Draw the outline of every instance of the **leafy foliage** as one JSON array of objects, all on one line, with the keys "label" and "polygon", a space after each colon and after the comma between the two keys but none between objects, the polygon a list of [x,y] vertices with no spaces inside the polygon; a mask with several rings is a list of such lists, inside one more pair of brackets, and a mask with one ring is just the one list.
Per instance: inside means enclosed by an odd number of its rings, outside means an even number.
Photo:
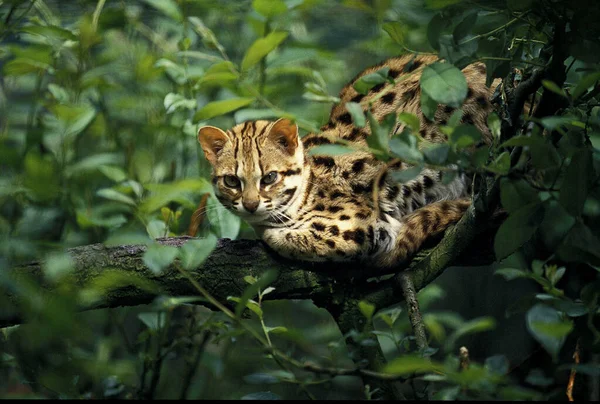
[{"label": "leafy foliage", "polygon": [[[233,398],[237,399],[322,398],[379,398],[383,393],[372,380],[399,380],[407,398],[464,399],[535,399],[563,397],[570,368],[591,377],[575,392],[578,399],[593,391],[598,375],[600,273],[600,29],[600,9],[595,2],[552,0],[503,1],[449,0],[326,1],[322,0],[183,0],[89,1],[13,0],[0,3],[0,244],[0,311],[18,308],[28,324],[0,329],[0,395],[6,397],[99,398]],[[367,144],[377,159],[401,159],[413,167],[393,174],[398,181],[408,182],[428,166],[443,171],[444,182],[463,172],[475,175],[477,192],[488,192],[477,209],[500,205],[508,215],[494,237],[496,285],[505,290],[522,281],[535,290],[503,310],[518,317],[527,335],[505,335],[492,316],[431,308],[446,293],[434,284],[418,293],[431,348],[418,352],[406,312],[399,308],[381,308],[363,300],[357,304],[356,328],[342,334],[330,314],[307,301],[271,300],[275,272],[245,278],[249,287],[229,299],[233,312],[196,284],[197,296],[159,296],[151,306],[76,313],[77,304],[102,301],[102,295],[133,286],[158,293],[161,288],[142,276],[111,269],[78,286],[66,248],[92,243],[148,245],[143,261],[152,272],[179,271],[183,279],[209,256],[220,238],[254,238],[252,229],[224,209],[212,194],[208,166],[196,140],[196,129],[205,123],[225,128],[246,120],[290,117],[305,132],[317,131],[337,98],[336,91],[361,69],[394,54],[433,51],[445,60],[425,68],[421,80],[421,108],[432,119],[440,103],[458,109],[441,129],[448,137],[448,144],[430,145],[420,137],[417,117],[408,113],[390,114],[380,122],[354,102],[345,105],[356,126],[372,128]],[[498,112],[487,119],[494,144],[480,146],[481,135],[473,125],[460,122],[468,86],[460,69],[476,60],[486,64],[488,85],[507,78],[497,92]],[[499,335],[509,340],[534,339],[542,349],[533,362],[510,364],[505,356],[490,352],[461,368],[457,349],[465,343]],[[510,109],[516,87],[544,71],[525,108],[521,126]],[[379,345],[389,363],[361,380],[360,350]],[[8,276],[9,268],[32,259],[44,260],[44,279]],[[359,93],[394,81],[383,68],[354,83]],[[154,238],[186,234],[199,237],[178,249],[159,245]],[[347,153],[349,145],[321,145],[318,153]],[[581,363],[572,366],[573,351],[581,352]],[[404,131],[390,138],[389,133],[401,124]],[[45,282],[59,285],[50,295]],[[460,284],[469,297],[474,291]]]}]

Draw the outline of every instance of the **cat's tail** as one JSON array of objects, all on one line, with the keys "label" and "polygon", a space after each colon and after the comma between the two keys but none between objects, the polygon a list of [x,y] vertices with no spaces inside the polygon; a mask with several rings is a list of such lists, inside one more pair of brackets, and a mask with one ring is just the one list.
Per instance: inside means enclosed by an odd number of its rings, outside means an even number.
[{"label": "cat's tail", "polygon": [[420,208],[404,217],[401,222],[401,227],[397,236],[395,248],[392,252],[381,258],[382,262],[379,264],[383,267],[392,267],[396,266],[410,257],[421,248],[422,245],[430,238],[440,234],[447,229],[449,225],[458,222],[470,205],[472,200],[466,199],[449,200],[441,201],[429,204]]}]

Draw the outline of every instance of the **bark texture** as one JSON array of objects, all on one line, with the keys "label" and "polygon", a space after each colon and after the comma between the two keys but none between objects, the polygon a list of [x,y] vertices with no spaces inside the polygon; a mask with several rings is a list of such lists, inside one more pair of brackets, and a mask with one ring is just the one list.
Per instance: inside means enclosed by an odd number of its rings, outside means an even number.
[{"label": "bark texture", "polygon": [[[380,275],[361,265],[319,264],[292,261],[282,258],[270,250],[261,241],[221,239],[212,253],[200,267],[189,273],[213,296],[224,304],[229,296],[241,296],[248,285],[243,279],[247,275],[258,277],[267,270],[278,270],[277,279],[271,284],[276,290],[268,295],[268,299],[311,299],[319,306],[329,310],[338,321],[341,329],[349,329],[354,326],[356,303],[361,300],[367,300],[379,309],[402,301],[402,287],[398,274],[374,278]],[[76,266],[71,276],[76,285],[83,289],[94,285],[95,296],[82,296],[79,309],[84,310],[96,308],[139,305],[151,302],[158,295],[178,296],[198,294],[182,273],[172,266],[157,275],[147,269],[142,259],[146,245],[129,245],[109,247],[99,244],[75,247],[68,251]],[[398,269],[397,273],[410,269],[416,292],[420,290],[443,272],[450,264],[463,265],[480,265],[494,261],[491,246],[493,233],[484,235],[475,217],[474,210],[470,209],[459,224],[447,231],[445,237],[437,246],[423,251],[406,266]],[[18,324],[26,320],[26,308],[19,297],[25,291],[16,289],[0,291],[0,327]],[[25,278],[44,283],[49,292],[60,285],[45,279],[41,262],[33,262],[10,269],[7,274],[10,279]],[[190,237],[158,239],[161,244],[178,247],[182,246]],[[120,285],[116,288],[113,282],[103,283],[102,278],[118,275]],[[40,297],[40,304],[52,297],[52,292]]]}]

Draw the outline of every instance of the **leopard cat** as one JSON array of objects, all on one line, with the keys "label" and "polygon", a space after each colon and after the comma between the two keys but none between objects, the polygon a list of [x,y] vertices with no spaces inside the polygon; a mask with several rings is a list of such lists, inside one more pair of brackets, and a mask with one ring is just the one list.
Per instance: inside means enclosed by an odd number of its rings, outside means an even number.
[{"label": "leopard cat", "polygon": [[[426,168],[415,178],[405,183],[395,182],[389,172],[411,167],[402,161],[385,162],[377,160],[370,152],[359,150],[339,155],[311,155],[307,152],[318,145],[335,143],[340,138],[358,146],[365,146],[371,129],[357,127],[345,107],[345,102],[358,102],[366,110],[372,99],[371,112],[378,121],[391,112],[407,112],[417,115],[420,120],[420,134],[425,140],[435,143],[446,142],[447,138],[437,126],[445,124],[454,111],[451,107],[439,105],[433,121],[425,117],[420,108],[420,75],[425,66],[437,61],[436,56],[409,55],[390,59],[376,66],[365,69],[340,91],[341,102],[333,107],[328,121],[318,133],[312,133],[300,138],[296,124],[288,119],[247,121],[225,131],[213,126],[199,128],[198,138],[207,159],[213,167],[212,179],[216,196],[224,206],[248,222],[270,247],[284,257],[308,261],[362,261],[372,268],[391,269],[406,260],[419,249],[428,238],[440,234],[450,225],[458,221],[470,205],[468,196],[469,180],[465,175],[459,175],[447,185],[441,181],[441,172]],[[462,69],[468,83],[468,94],[462,106],[462,122],[472,124],[482,133],[482,139],[489,145],[492,137],[486,125],[487,115],[494,109],[489,101],[493,91],[486,86],[486,72],[484,63],[475,63]],[[360,94],[352,87],[356,80],[385,67],[389,68],[389,75],[396,82],[373,86],[367,95]],[[399,133],[405,128],[399,123],[393,133]]]}]

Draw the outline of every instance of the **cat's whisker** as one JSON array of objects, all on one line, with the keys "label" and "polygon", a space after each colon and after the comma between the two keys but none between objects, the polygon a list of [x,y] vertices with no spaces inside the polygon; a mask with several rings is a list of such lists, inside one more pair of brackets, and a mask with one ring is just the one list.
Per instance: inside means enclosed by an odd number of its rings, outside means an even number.
[{"label": "cat's whisker", "polygon": [[223,206],[217,205],[216,205],[209,208],[205,208],[199,211],[195,212],[194,211],[193,218],[196,219],[201,216],[205,215],[209,212],[212,212],[222,210],[227,210],[227,208]]},{"label": "cat's whisker", "polygon": [[280,221],[282,229],[283,228],[290,228],[290,225],[284,221],[281,217],[289,221],[292,219],[287,216],[279,212],[274,212],[275,214],[273,217],[278,220]]}]

